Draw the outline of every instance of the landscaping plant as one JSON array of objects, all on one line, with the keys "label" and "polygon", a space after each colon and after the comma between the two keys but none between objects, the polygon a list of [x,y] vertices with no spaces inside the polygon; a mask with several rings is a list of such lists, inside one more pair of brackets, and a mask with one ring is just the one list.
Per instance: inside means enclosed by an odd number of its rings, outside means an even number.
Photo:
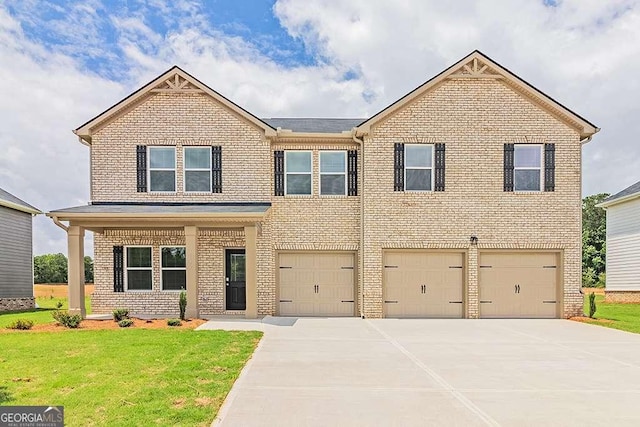
[{"label": "landscaping plant", "polygon": [[596,297],[595,293],[590,293],[588,299],[589,297],[589,318],[593,318],[594,315],[596,311]]},{"label": "landscaping plant", "polygon": [[177,326],[181,326],[182,324],[180,319],[168,319],[167,321],[167,325],[173,327]]},{"label": "landscaping plant", "polygon": [[33,327],[34,323],[33,321],[24,319],[17,319],[9,324],[7,327],[8,329],[23,330],[29,330]]},{"label": "landscaping plant", "polygon": [[114,309],[112,313],[114,321],[119,322],[125,319],[129,319],[129,310],[125,308],[116,308],[118,309]]},{"label": "landscaping plant", "polygon": [[66,311],[62,311],[58,309],[52,315],[56,322],[61,325],[68,328],[74,328],[72,329],[78,328],[83,318],[78,314],[73,315]]},{"label": "landscaping plant", "polygon": [[179,302],[180,318],[181,320],[185,320],[185,314],[187,303],[187,298],[186,291],[182,290],[179,297]]},{"label": "landscaping plant", "polygon": [[118,322],[118,326],[122,328],[124,328],[132,326],[134,322],[132,319],[127,318],[119,321]]}]

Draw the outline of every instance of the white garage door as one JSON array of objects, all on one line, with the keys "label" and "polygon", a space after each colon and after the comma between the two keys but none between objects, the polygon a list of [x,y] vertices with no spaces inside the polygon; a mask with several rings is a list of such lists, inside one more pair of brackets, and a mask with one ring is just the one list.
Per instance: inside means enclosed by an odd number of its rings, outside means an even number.
[{"label": "white garage door", "polygon": [[384,312],[386,317],[423,317],[446,318],[463,318],[463,262],[464,258],[462,253],[438,252],[426,252],[386,252],[384,259]]},{"label": "white garage door", "polygon": [[355,256],[351,253],[280,253],[279,258],[279,315],[284,316],[355,316],[354,279]]},{"label": "white garage door", "polygon": [[557,286],[558,266],[558,256],[554,253],[546,253],[512,252],[510,253],[481,253],[479,257],[479,293],[480,317],[487,318],[554,318],[558,316]]}]

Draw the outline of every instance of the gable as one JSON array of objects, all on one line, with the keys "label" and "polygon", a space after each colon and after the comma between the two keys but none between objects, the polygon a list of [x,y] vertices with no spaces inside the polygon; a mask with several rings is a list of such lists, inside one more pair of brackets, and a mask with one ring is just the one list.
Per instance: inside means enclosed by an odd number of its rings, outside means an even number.
[{"label": "gable", "polygon": [[272,135],[276,131],[271,126],[223,96],[178,67],[175,66],[127,97],[77,128],[74,132],[84,143],[91,144],[93,134],[107,124],[156,94],[182,95],[187,94],[200,94],[210,97],[226,109],[252,125],[264,131],[266,135]]},{"label": "gable", "polygon": [[368,134],[372,127],[387,119],[409,105],[448,82],[457,81],[467,81],[471,82],[494,81],[506,86],[549,114],[579,133],[581,138],[588,138],[600,130],[596,126],[532,86],[478,51],[474,52],[387,107],[359,125],[357,130],[361,134]]}]

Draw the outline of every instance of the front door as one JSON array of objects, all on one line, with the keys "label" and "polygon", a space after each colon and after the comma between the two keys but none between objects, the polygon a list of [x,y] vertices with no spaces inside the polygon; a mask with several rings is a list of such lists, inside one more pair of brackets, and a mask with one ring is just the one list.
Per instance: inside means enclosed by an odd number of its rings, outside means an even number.
[{"label": "front door", "polygon": [[246,310],[246,280],[245,275],[246,271],[245,262],[246,258],[244,249],[225,249],[226,267],[226,310]]}]

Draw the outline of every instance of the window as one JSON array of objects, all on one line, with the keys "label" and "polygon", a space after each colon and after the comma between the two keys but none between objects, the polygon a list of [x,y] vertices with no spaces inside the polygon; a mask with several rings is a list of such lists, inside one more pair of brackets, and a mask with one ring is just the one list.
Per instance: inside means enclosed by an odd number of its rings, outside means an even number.
[{"label": "window", "polygon": [[185,192],[211,192],[211,147],[184,147],[184,188]]},{"label": "window", "polygon": [[320,153],[320,166],[319,170],[320,176],[320,195],[346,195],[346,176],[347,168],[345,151],[325,151]]},{"label": "window", "polygon": [[175,147],[149,147],[149,187],[150,191],[161,192],[176,192]]},{"label": "window", "polygon": [[290,195],[312,195],[312,164],[310,151],[285,151],[285,194]]},{"label": "window", "polygon": [[185,247],[161,247],[161,281],[163,290],[179,290],[186,289],[186,251]]},{"label": "window", "polygon": [[404,148],[405,159],[404,157],[405,173],[404,182],[406,191],[432,191],[433,167],[433,146],[424,144],[406,144]]},{"label": "window", "polygon": [[127,290],[152,290],[152,247],[126,247],[126,276]]},{"label": "window", "polygon": [[514,191],[540,191],[541,187],[543,170],[541,161],[542,155],[542,146],[529,144],[514,144]]}]

